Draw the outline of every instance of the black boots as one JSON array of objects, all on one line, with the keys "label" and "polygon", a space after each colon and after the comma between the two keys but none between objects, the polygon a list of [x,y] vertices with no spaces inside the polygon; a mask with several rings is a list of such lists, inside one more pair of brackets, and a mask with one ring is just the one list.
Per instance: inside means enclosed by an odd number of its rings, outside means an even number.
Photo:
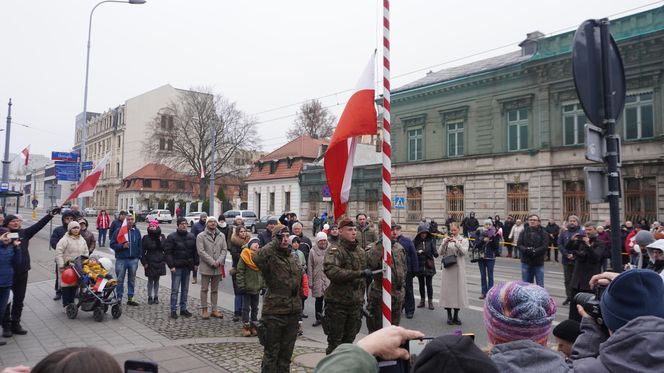
[{"label": "black boots", "polygon": [[453,319],[452,312],[451,308],[445,308],[447,312],[447,325],[454,325],[454,323]]},{"label": "black boots", "polygon": [[9,325],[3,322],[3,326],[2,337],[6,338],[10,338],[14,335],[25,335],[29,332],[27,330],[23,329],[20,323],[20,320],[15,320],[17,321],[12,321]]},{"label": "black boots", "polygon": [[458,315],[459,309],[455,307],[454,312],[453,320],[452,320],[455,325],[462,325],[462,323],[459,318]]},{"label": "black boots", "polygon": [[424,308],[425,306],[425,300],[423,299],[421,299],[419,305],[418,304],[417,308]]}]

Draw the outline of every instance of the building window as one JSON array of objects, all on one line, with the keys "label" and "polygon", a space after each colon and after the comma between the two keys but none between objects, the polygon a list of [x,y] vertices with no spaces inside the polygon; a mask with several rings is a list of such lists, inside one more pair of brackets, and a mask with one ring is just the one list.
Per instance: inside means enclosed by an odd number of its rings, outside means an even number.
[{"label": "building window", "polygon": [[464,121],[457,121],[455,122],[451,122],[447,124],[448,136],[448,156],[451,157],[462,156],[464,153]]},{"label": "building window", "polygon": [[176,181],[176,188],[179,190],[183,190],[185,187],[185,182],[183,181]]},{"label": "building window", "polygon": [[276,171],[278,163],[278,161],[271,161],[270,164],[270,174],[274,174]]},{"label": "building window", "polygon": [[461,222],[463,220],[464,212],[464,186],[447,186],[447,213],[451,215],[457,222]]},{"label": "building window", "polygon": [[116,164],[116,176],[119,177],[121,176],[120,171],[120,164],[118,161]]},{"label": "building window", "polygon": [[407,188],[407,201],[408,207],[407,219],[410,221],[420,221],[422,214],[422,187],[416,187],[414,188]]},{"label": "building window", "polygon": [[373,220],[377,220],[378,216],[378,191],[374,189],[369,189],[371,190],[366,190],[366,202],[365,209],[366,207],[366,212]]},{"label": "building window", "polygon": [[269,213],[274,214],[275,210],[275,194],[274,192],[270,192],[269,195],[269,208],[268,206]]},{"label": "building window", "polygon": [[651,223],[656,220],[657,214],[657,202],[656,177],[638,178],[624,178],[624,193],[625,215],[625,219],[636,223],[642,219],[644,219]]},{"label": "building window", "polygon": [[507,214],[511,216],[515,219],[520,219],[525,221],[530,212],[529,210],[528,187],[528,183],[509,183],[507,186]]},{"label": "building window", "polygon": [[168,151],[172,151],[173,149],[173,141],[172,139],[168,139],[167,141],[166,148]]},{"label": "building window", "polygon": [[163,151],[164,150],[166,149],[166,142],[164,138],[160,138],[159,141],[159,150]]},{"label": "building window", "polygon": [[152,186],[152,179],[143,179],[142,182],[143,187],[146,188],[151,188]]},{"label": "building window", "polygon": [[508,136],[508,151],[519,151],[528,149],[528,109],[521,109],[511,110],[507,112]]},{"label": "building window", "polygon": [[170,115],[168,117],[168,130],[173,130],[174,128],[174,116]]},{"label": "building window", "polygon": [[645,138],[650,138],[654,136],[654,120],[653,97],[653,93],[641,93],[643,94],[630,95],[625,98],[624,120],[625,136],[625,140],[635,140]]},{"label": "building window", "polygon": [[291,199],[291,193],[289,192],[285,192],[284,195],[284,211],[290,211]]},{"label": "building window", "polygon": [[575,215],[579,217],[580,223],[586,222],[590,220],[589,204],[585,196],[585,185],[584,181],[565,181],[563,185],[563,219],[567,219],[568,216]]},{"label": "building window", "polygon": [[163,130],[167,130],[167,123],[168,119],[166,115],[161,115],[161,129]]},{"label": "building window", "polygon": [[422,160],[422,147],[423,143],[422,136],[422,128],[408,130],[408,161],[415,161]]},{"label": "building window", "polygon": [[121,142],[122,137],[120,136],[117,137],[118,141],[118,146],[117,146],[119,150],[121,148],[121,144],[122,140]]},{"label": "building window", "polygon": [[584,126],[588,121],[579,103],[573,104],[563,105],[563,138],[564,140],[563,145],[579,145],[584,143]]},{"label": "building window", "polygon": [[160,188],[163,189],[168,189],[169,185],[169,184],[168,180],[160,180]]}]

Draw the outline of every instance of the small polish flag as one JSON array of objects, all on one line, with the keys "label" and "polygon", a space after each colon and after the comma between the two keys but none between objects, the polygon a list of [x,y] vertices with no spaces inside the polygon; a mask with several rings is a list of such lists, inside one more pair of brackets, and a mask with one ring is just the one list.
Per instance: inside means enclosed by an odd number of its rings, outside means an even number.
[{"label": "small polish flag", "polygon": [[127,220],[126,218],[123,222],[122,226],[120,228],[117,236],[116,241],[119,244],[123,244],[127,242],[128,242],[128,233]]},{"label": "small polish flag", "polygon": [[30,151],[29,153],[30,146],[29,144],[26,148],[21,151],[21,154],[25,159],[24,165],[27,166],[29,161],[29,157]]},{"label": "small polish flag", "polygon": [[200,170],[200,178],[203,179],[205,178],[205,174],[203,165],[201,165]]}]

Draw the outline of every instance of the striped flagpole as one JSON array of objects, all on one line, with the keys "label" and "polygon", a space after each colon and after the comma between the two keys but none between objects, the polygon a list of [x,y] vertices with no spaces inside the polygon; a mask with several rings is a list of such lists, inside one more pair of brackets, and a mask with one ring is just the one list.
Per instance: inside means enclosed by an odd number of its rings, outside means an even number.
[{"label": "striped flagpole", "polygon": [[383,158],[382,183],[383,201],[382,220],[383,266],[383,271],[382,282],[383,288],[382,297],[383,301],[382,308],[383,317],[382,319],[383,327],[391,326],[392,304],[391,296],[392,284],[391,268],[392,260],[391,235],[391,154],[392,153],[390,137],[391,130],[390,117],[391,110],[390,103],[390,35],[389,12],[389,0],[383,0],[383,105],[384,109],[383,116],[383,146],[382,144]]}]

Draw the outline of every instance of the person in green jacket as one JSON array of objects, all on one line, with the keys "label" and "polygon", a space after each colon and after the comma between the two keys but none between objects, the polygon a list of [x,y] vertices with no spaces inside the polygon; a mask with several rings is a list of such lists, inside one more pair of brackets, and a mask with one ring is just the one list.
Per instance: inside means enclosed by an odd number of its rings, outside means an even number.
[{"label": "person in green jacket", "polygon": [[243,336],[248,337],[257,335],[256,325],[259,302],[259,294],[264,287],[263,279],[260,271],[252,259],[252,254],[259,250],[259,242],[258,238],[252,238],[242,249],[237,269],[236,278],[238,287],[243,293],[242,313],[243,329]]}]

